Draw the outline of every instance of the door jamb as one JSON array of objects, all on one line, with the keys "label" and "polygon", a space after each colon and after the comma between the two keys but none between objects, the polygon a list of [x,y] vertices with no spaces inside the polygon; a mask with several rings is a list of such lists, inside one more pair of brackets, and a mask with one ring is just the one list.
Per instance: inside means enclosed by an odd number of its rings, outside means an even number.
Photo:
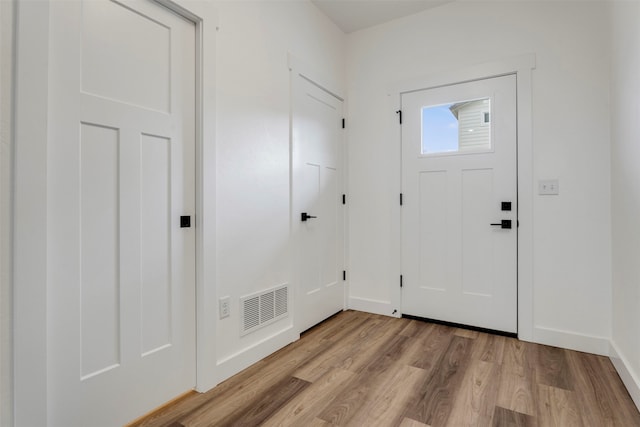
[{"label": "door jamb", "polygon": [[216,386],[220,380],[217,370],[216,336],[217,324],[217,288],[215,279],[216,275],[216,225],[215,217],[216,213],[215,132],[216,128],[215,93],[215,51],[218,22],[217,14],[210,3],[185,0],[153,0],[170,10],[195,24],[196,30],[196,160],[195,168],[196,176],[196,209],[195,222],[196,246],[196,362],[195,391],[205,392]]},{"label": "door jamb", "polygon": [[216,265],[215,261],[216,257],[216,212],[215,133],[216,129],[215,92],[215,58],[216,35],[218,27],[218,18],[213,5],[208,2],[195,2],[187,0],[152,0],[195,24],[196,28],[196,150],[195,178],[196,206],[195,224],[196,242],[196,329],[195,391],[205,392],[216,386],[220,381],[217,369],[216,337],[217,333],[217,306]]},{"label": "door jamb", "polygon": [[[436,74],[408,81],[400,82],[391,86],[388,92],[390,99],[389,111],[401,110],[401,93],[434,88],[512,74],[516,74],[517,120],[517,178],[518,200],[518,253],[517,270],[518,292],[518,336],[520,340],[533,341],[533,194],[532,99],[532,71],[536,66],[536,55],[532,53],[497,61],[468,67],[449,72]],[[392,235],[397,236],[392,243],[396,249],[393,262],[399,278],[401,271],[401,208],[398,204],[392,211]],[[397,141],[397,161],[398,169],[396,185],[397,193],[401,192],[402,175],[401,140],[401,127],[395,114],[389,114],[391,120],[392,138]],[[401,288],[396,286],[391,295],[391,306],[398,309],[397,317],[401,316],[402,299]]]}]

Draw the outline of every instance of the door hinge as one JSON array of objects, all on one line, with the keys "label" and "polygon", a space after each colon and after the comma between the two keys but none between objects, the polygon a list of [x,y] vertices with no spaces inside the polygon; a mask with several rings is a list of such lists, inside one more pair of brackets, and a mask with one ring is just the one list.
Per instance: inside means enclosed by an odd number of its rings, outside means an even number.
[{"label": "door hinge", "polygon": [[404,287],[403,286],[403,275],[400,275],[400,288]]},{"label": "door hinge", "polygon": [[399,124],[402,124],[402,110],[398,110],[397,109],[396,114],[398,114],[399,118]]},{"label": "door hinge", "polygon": [[402,206],[403,204],[403,193],[400,193],[399,200],[400,205]]},{"label": "door hinge", "polygon": [[343,281],[346,281],[346,270],[343,270]]},{"label": "door hinge", "polygon": [[344,193],[342,196],[342,204],[345,205],[346,205],[346,196]]},{"label": "door hinge", "polygon": [[346,126],[346,122],[345,118],[342,118],[342,127],[344,130]]}]

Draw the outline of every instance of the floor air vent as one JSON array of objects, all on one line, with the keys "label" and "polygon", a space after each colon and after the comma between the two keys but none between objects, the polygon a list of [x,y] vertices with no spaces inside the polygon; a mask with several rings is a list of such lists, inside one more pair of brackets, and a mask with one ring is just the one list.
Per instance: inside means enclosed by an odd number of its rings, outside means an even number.
[{"label": "floor air vent", "polygon": [[242,320],[241,327],[241,336],[288,316],[288,285],[283,285],[272,289],[248,296],[240,297],[241,315]]}]

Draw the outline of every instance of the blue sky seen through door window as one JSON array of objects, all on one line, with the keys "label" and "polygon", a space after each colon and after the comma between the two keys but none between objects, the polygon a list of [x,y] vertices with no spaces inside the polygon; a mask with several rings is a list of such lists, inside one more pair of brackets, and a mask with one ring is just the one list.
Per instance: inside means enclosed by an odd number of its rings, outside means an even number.
[{"label": "blue sky seen through door window", "polygon": [[422,108],[422,154],[449,152],[453,152],[458,151],[458,121],[449,108],[454,104],[446,104],[444,105],[425,107]]}]

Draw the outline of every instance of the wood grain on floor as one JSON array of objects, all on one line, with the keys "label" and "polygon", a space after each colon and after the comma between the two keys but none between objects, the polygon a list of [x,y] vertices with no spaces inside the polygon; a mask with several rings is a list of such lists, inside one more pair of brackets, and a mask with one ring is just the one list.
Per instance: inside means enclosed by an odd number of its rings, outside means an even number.
[{"label": "wood grain on floor", "polygon": [[191,394],[132,424],[137,427],[272,426],[399,426],[403,427],[476,426],[500,427],[505,426],[603,426],[640,427],[640,415],[609,360],[605,357],[524,342],[515,339],[413,320],[393,318],[353,311],[345,311],[306,332],[300,339],[203,394]]}]

